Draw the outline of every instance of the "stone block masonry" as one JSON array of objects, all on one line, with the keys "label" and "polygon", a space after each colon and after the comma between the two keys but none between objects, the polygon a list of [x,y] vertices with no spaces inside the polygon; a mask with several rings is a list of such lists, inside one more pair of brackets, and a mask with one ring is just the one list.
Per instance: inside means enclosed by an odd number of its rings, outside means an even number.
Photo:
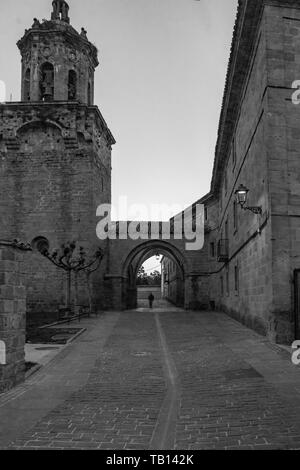
[{"label": "stone block masonry", "polygon": [[[100,246],[95,231],[97,222],[96,211],[98,205],[111,202],[111,149],[115,141],[100,111],[94,104],[94,72],[99,63],[97,49],[88,39],[84,29],[79,33],[72,27],[67,13],[68,7],[65,2],[62,12],[54,1],[50,20],[40,21],[36,18],[30,29],[26,30],[18,45],[22,57],[21,102],[0,104],[0,214],[1,236],[6,239],[24,239],[34,245],[38,237],[47,238],[51,251],[70,241],[76,241],[90,252],[94,252]],[[64,304],[66,277],[35,252],[26,266],[27,310],[28,324],[46,323],[57,319],[58,308]],[[92,281],[94,290],[102,293],[101,282],[103,275],[97,272]],[[85,282],[80,279],[79,305],[86,306],[88,302],[87,295],[81,295]],[[96,297],[99,305],[104,299]]]},{"label": "stone block masonry", "polygon": [[[299,51],[299,23],[300,15],[299,2],[278,0],[271,2],[262,1],[252,2],[240,1],[221,119],[211,193],[206,199],[208,222],[212,229],[206,240],[206,244],[215,244],[221,239],[226,240],[228,253],[225,260],[219,259],[222,264],[211,262],[210,271],[210,299],[219,308],[258,332],[265,335],[273,342],[290,344],[295,338],[295,325],[298,321],[294,303],[293,271],[299,269],[299,205],[300,197],[299,172],[299,107],[292,103],[292,83],[300,78]],[[262,213],[259,217],[248,211],[242,211],[236,204],[235,192],[240,184],[246,185],[249,190],[248,206],[261,206]]]},{"label": "stone block masonry", "polygon": [[23,284],[23,254],[10,247],[0,247],[0,339],[2,346],[2,351],[0,365],[0,393],[8,390],[23,381],[25,376],[25,355],[24,348],[25,344],[26,306],[26,290]]},{"label": "stone block masonry", "polygon": [[[61,247],[63,243],[76,240],[90,252],[94,252],[101,244],[95,232],[97,222],[96,211],[99,204],[110,202],[110,157],[112,140],[98,109],[67,103],[51,103],[35,104],[21,103],[0,106],[0,213],[1,235],[7,239],[20,238],[31,242],[38,237],[45,237],[49,241],[50,251]],[[26,281],[28,304],[28,323],[46,323],[56,320],[58,309],[65,301],[65,276],[45,260],[38,254],[34,254],[27,265]],[[15,135],[13,151],[10,146],[11,141],[1,137],[6,132]],[[80,305],[88,305],[87,294],[80,296]],[[97,290],[102,291],[99,287],[103,273],[95,283]]]}]

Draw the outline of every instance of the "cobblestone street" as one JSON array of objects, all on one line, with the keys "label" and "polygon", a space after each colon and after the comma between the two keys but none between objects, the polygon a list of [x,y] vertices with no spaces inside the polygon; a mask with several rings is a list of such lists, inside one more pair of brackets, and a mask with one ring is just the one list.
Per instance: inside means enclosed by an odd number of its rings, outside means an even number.
[{"label": "cobblestone street", "polygon": [[229,449],[300,449],[300,369],[292,364],[290,352],[269,343],[262,337],[221,313],[173,311],[169,309],[149,312],[145,310],[106,314],[96,319],[84,319],[83,326],[88,330],[64,349],[50,363],[28,379],[23,385],[0,397],[0,449],[125,449],[129,450],[152,449],[162,450]]}]

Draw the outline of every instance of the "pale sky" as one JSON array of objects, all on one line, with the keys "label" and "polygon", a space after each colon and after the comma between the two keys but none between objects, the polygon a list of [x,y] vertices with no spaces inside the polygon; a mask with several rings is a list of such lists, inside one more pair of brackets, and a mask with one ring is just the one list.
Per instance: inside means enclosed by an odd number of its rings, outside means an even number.
[{"label": "pale sky", "polygon": [[[100,64],[96,73],[95,100],[117,141],[113,149],[113,202],[117,203],[119,196],[127,196],[130,203],[159,204],[180,204],[187,206],[209,191],[218,124],[237,4],[236,0],[86,0],[69,0],[71,23],[78,31],[83,26],[87,29],[89,39],[99,47]],[[31,25],[33,17],[49,19],[52,8],[52,0],[14,0],[9,2],[0,0],[1,9],[0,26],[0,80],[6,81],[8,97],[12,94],[14,102],[20,99],[20,57],[15,43]]]},{"label": "pale sky", "polygon": [[161,272],[161,260],[162,256],[161,255],[159,261],[156,256],[154,256],[145,261],[142,266],[143,266],[148,275],[150,275],[152,271],[157,271]]}]

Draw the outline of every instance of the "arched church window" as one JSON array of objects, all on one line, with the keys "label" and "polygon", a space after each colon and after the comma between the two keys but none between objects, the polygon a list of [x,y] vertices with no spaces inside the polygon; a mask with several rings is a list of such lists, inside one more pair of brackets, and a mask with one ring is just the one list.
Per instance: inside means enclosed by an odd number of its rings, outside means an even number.
[{"label": "arched church window", "polygon": [[30,68],[28,68],[25,73],[24,88],[24,100],[26,101],[30,101],[30,77],[31,73]]},{"label": "arched church window", "polygon": [[91,88],[91,85],[89,81],[88,86],[88,105],[91,106],[92,104]]},{"label": "arched church window", "polygon": [[77,95],[77,76],[75,71],[74,70],[70,70],[69,72],[68,81],[68,100],[75,100]]},{"label": "arched church window", "polygon": [[63,21],[69,23],[70,21],[68,14],[69,10],[69,7],[65,0],[54,0],[53,3],[53,11],[51,17],[52,20],[58,20]]},{"label": "arched church window", "polygon": [[41,97],[43,101],[52,101],[54,98],[54,66],[50,63],[47,62],[42,65],[41,70]]}]

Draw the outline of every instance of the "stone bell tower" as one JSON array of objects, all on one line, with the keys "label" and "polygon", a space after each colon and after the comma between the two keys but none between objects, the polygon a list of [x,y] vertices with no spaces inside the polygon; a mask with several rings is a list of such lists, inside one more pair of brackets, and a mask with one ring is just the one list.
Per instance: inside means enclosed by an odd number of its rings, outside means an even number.
[{"label": "stone bell tower", "polygon": [[69,10],[68,4],[62,0],[56,0],[52,2],[53,8],[50,21],[45,21],[41,23],[35,18],[31,29],[25,32],[24,36],[18,43],[22,58],[22,101],[77,101],[84,104],[93,105],[94,99],[94,72],[99,63],[97,56],[97,48],[88,41],[86,32],[83,27],[80,34],[70,25]]},{"label": "stone bell tower", "polygon": [[[97,48],[89,41],[84,27],[79,33],[70,25],[69,6],[64,0],[53,0],[51,19],[40,21],[35,18],[32,25],[18,43],[22,59],[21,88],[21,102],[0,104],[0,216],[1,238],[13,239],[17,238],[31,242],[40,238],[47,239],[51,248],[57,248],[69,241],[76,240],[92,252],[99,244],[96,234],[97,217],[96,210],[101,203],[111,203],[111,150],[115,141],[98,107],[94,105],[94,72],[99,63]],[[59,305],[64,304],[65,288],[65,276],[36,253],[31,260],[27,275],[28,310],[30,319],[55,316]],[[102,290],[98,279],[95,283],[96,296]],[[84,303],[84,288],[79,302]],[[97,273],[100,279],[103,274]]]}]

